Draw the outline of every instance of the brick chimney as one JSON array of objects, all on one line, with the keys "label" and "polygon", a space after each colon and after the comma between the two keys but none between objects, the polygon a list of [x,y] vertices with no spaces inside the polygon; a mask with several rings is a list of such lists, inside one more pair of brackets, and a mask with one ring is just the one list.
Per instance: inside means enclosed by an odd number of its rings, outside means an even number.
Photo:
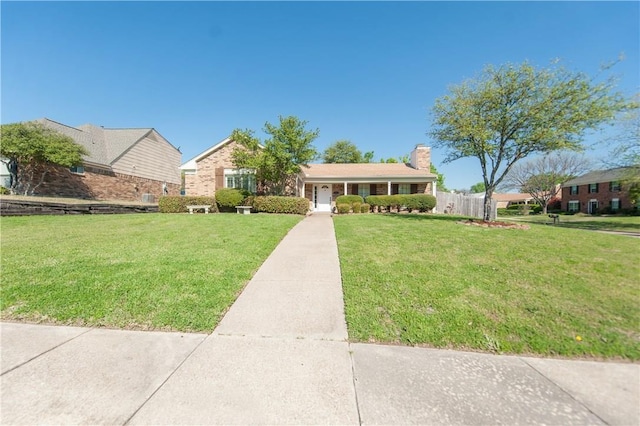
[{"label": "brick chimney", "polygon": [[421,170],[430,170],[430,148],[422,144],[417,144],[414,149],[411,153],[410,158],[410,164],[413,168]]}]

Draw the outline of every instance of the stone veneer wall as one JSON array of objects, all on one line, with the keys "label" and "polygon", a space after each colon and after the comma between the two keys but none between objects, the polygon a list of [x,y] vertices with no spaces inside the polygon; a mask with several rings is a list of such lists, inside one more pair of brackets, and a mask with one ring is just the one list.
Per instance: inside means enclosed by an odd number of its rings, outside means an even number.
[{"label": "stone veneer wall", "polygon": [[[85,166],[83,175],[72,173],[66,168],[54,166],[50,168],[43,183],[35,191],[32,195],[66,197],[101,200],[113,200],[142,201],[144,194],[152,194],[156,202],[163,193],[163,182],[114,172],[109,170]],[[180,185],[167,183],[168,195],[180,195]]]},{"label": "stone veneer wall", "polygon": [[221,167],[224,168],[234,168],[232,157],[232,152],[238,144],[232,141],[231,142],[212,153],[208,156],[200,160],[197,164],[197,174],[185,174],[185,195],[196,196],[214,196],[217,187],[224,187],[224,182],[216,182],[216,169]]}]

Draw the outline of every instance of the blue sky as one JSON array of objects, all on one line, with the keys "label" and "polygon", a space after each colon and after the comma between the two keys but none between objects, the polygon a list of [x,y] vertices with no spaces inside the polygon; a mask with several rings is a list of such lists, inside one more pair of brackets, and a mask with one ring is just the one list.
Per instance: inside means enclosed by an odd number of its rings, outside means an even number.
[{"label": "blue sky", "polygon": [[[265,122],[277,123],[278,116],[294,115],[308,122],[308,127],[321,129],[315,145],[320,152],[338,139],[349,139],[363,151],[374,150],[376,159],[408,154],[418,142],[428,145],[429,111],[436,98],[446,95],[448,86],[477,75],[486,64],[519,63],[526,60],[538,66],[547,66],[557,57],[569,69],[596,75],[600,66],[624,53],[626,59],[612,69],[619,78],[618,89],[629,96],[640,91],[639,2],[124,2],[1,2],[1,123],[46,117],[72,126],[90,123],[107,127],[153,127],[182,151],[184,162],[228,136],[234,128],[254,129],[260,137]],[[467,188],[481,180],[480,166],[475,158],[442,165],[444,153],[434,148],[431,160],[445,176],[448,188]],[[599,159],[612,149],[602,145],[587,154]],[[594,134],[587,142],[598,142],[599,136]]]}]

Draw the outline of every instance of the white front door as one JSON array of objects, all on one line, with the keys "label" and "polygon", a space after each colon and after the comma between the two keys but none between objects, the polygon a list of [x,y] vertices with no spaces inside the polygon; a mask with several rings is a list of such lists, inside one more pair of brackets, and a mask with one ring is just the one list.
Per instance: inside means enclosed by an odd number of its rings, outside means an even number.
[{"label": "white front door", "polygon": [[314,210],[318,212],[331,212],[331,199],[332,193],[330,184],[320,184],[315,186],[315,195]]}]

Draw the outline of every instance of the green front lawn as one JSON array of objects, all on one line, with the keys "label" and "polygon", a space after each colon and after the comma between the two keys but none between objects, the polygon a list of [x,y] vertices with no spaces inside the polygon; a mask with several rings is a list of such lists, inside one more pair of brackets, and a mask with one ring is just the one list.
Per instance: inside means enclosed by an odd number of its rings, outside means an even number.
[{"label": "green front lawn", "polygon": [[511,353],[608,358],[640,359],[640,239],[566,228],[532,224],[529,230],[482,228],[457,224],[454,217],[441,215],[347,215],[334,217],[341,263],[347,321],[350,338],[356,341],[397,343],[438,347]]},{"label": "green front lawn", "polygon": [[5,217],[0,220],[1,234],[2,295],[0,302],[2,319],[52,322],[66,324],[125,328],[191,331],[211,331],[248,281],[284,236],[303,217],[290,215],[247,215],[225,214],[196,215],[139,214],[135,215],[108,215]]},{"label": "green front lawn", "polygon": [[[579,215],[559,215],[557,227],[592,230],[602,231],[629,232],[640,233],[640,216],[594,216],[577,214]],[[548,215],[538,214],[540,215],[516,216],[499,216],[497,220],[502,221],[512,221],[520,223],[547,224],[553,224],[553,219],[548,217]]]}]

